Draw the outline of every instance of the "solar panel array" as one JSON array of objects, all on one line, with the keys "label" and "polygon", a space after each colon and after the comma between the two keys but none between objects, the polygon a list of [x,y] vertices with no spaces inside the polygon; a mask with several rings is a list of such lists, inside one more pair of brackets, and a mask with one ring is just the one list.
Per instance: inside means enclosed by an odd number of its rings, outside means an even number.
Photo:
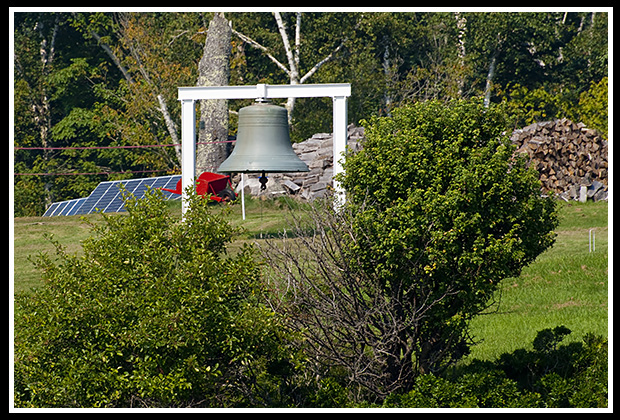
[{"label": "solar panel array", "polygon": [[[143,198],[148,187],[152,189],[161,188],[175,189],[177,182],[181,179],[181,175],[172,175],[168,176],[103,182],[98,185],[88,197],[53,203],[42,216],[52,216],[85,214],[89,214],[98,211],[103,211],[104,213],[125,211],[122,193],[120,187],[122,183],[127,193],[131,193],[137,198]],[[180,195],[161,190],[166,200],[179,199]]]},{"label": "solar panel array", "polygon": [[53,203],[46,211],[42,216],[68,215],[75,215],[82,205],[86,198],[75,199],[66,201],[58,202]]}]

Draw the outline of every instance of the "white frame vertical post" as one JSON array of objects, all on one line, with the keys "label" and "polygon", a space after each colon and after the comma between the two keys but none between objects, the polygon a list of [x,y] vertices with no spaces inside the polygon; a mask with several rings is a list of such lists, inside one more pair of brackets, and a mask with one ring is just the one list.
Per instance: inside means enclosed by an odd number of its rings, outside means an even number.
[{"label": "white frame vertical post", "polygon": [[348,134],[348,123],[347,100],[346,96],[333,97],[333,182],[335,197],[334,207],[339,208],[344,204],[345,194],[344,190],[339,181],[335,179],[336,175],[343,172],[342,159],[346,151]]},{"label": "white frame vertical post", "polygon": [[182,160],[181,164],[182,174],[182,179],[181,183],[182,189],[182,214],[184,215],[187,210],[188,204],[188,190],[193,187],[195,175],[196,131],[196,109],[194,100],[183,100],[181,105],[182,133]]},{"label": "white frame vertical post", "polygon": [[[259,84],[254,86],[221,86],[199,87],[178,87],[178,98],[182,103],[181,120],[182,118],[182,215],[187,209],[187,189],[193,185],[195,176],[196,128],[196,115],[195,102],[199,100],[212,99],[262,99],[300,97],[333,97],[333,177],[343,171],[341,160],[347,146],[347,128],[348,122],[347,99],[351,94],[351,84],[285,85],[273,85]],[[344,201],[344,191],[339,182],[334,179],[333,184],[335,192],[335,206],[340,206]]]}]

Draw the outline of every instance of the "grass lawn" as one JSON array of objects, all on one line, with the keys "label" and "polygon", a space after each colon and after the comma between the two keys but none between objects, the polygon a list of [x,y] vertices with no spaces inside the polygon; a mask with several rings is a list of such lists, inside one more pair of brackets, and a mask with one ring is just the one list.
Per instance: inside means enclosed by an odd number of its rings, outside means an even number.
[{"label": "grass lawn", "polygon": [[[81,242],[90,236],[90,227],[81,220],[79,216],[68,216],[66,217],[35,217],[15,218],[13,228],[13,264],[10,268],[14,279],[13,283],[15,291],[25,291],[40,285],[40,275],[29,259],[35,257],[40,253],[46,253],[53,255],[56,247],[45,236],[51,236],[66,248],[68,253],[80,252],[81,248]],[[101,215],[88,215],[90,221],[101,220]]]},{"label": "grass lawn", "polygon": [[[538,257],[536,261],[524,269],[519,277],[507,279],[502,282],[499,298],[500,303],[495,312],[480,316],[473,321],[472,330],[476,338],[484,340],[472,349],[471,357],[492,360],[502,353],[525,347],[531,350],[531,343],[539,330],[564,325],[573,332],[565,341],[578,341],[588,332],[608,337],[608,286],[608,204],[604,202],[592,203],[570,203],[562,204],[556,242],[554,246]],[[589,230],[594,228],[595,250],[590,253]]]},{"label": "grass lawn", "polygon": [[[495,311],[475,319],[472,326],[473,336],[481,342],[472,349],[471,357],[491,360],[503,353],[530,346],[538,330],[563,325],[574,331],[566,340],[580,340],[586,332],[608,336],[608,202],[593,203],[561,203],[561,219],[556,244],[522,272],[519,277],[504,280],[501,286],[500,305]],[[14,218],[13,247],[13,264],[9,269],[13,279],[14,291],[27,291],[40,285],[40,276],[28,259],[40,252],[54,253],[54,246],[43,236],[50,234],[71,252],[80,252],[81,241],[90,236],[90,229],[77,215],[56,217]],[[232,226],[242,227],[244,231],[232,245],[233,248],[246,241],[252,241],[281,232],[287,226],[286,217],[291,201],[281,199],[267,201],[247,200],[246,219],[242,220],[240,204],[231,207],[229,216]],[[595,229],[596,251],[589,252],[589,229]],[[171,212],[180,216],[180,203],[170,205]],[[102,219],[100,215],[87,215],[87,219],[97,224]]]}]

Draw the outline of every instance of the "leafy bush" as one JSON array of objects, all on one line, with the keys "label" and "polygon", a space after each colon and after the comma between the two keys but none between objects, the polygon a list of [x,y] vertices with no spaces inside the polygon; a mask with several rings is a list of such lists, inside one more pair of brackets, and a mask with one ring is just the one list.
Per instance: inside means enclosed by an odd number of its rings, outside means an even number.
[{"label": "leafy bush", "polygon": [[534,351],[520,349],[510,354],[505,354],[492,363],[475,360],[466,366],[458,368],[456,374],[439,376],[432,374],[423,375],[417,378],[414,388],[408,393],[390,395],[383,403],[383,407],[419,407],[442,408],[449,407],[514,408],[546,408],[550,407],[575,408],[599,408],[606,407],[608,403],[607,390],[607,342],[601,337],[586,335],[582,342],[575,342],[567,345],[557,346],[570,331],[565,326],[540,331],[534,342]]},{"label": "leafy bush", "polygon": [[512,379],[518,382],[520,387],[529,389],[540,394],[542,399],[547,407],[607,407],[607,341],[602,337],[589,334],[584,337],[583,342],[575,342],[560,346],[559,343],[571,332],[568,328],[561,326],[551,329],[546,329],[539,332],[533,343],[534,351],[519,350],[499,357],[497,365]]},{"label": "leafy bush", "polygon": [[578,98],[576,93],[567,89],[561,92],[553,92],[549,91],[543,87],[539,87],[535,89],[530,89],[517,83],[518,84],[510,84],[506,87],[506,91],[504,100],[507,111],[515,120],[516,126],[521,127],[537,122],[553,120],[565,117],[574,117],[577,109]]},{"label": "leafy bush", "polygon": [[423,375],[417,378],[414,389],[405,395],[392,395],[386,399],[384,406],[389,407],[443,408],[470,408],[477,407],[492,408],[535,407],[539,399],[539,395],[521,391],[515,381],[510,380],[500,370],[484,370],[479,372],[466,374],[456,380],[451,380],[432,374]]},{"label": "leafy bush", "polygon": [[402,328],[401,349],[392,354],[412,354],[417,372],[428,373],[466,354],[468,322],[471,318],[487,308],[500,280],[514,276],[554,242],[557,219],[554,200],[542,197],[538,175],[513,153],[514,149],[505,136],[507,121],[503,110],[497,106],[486,110],[479,101],[453,101],[446,105],[438,102],[427,102],[395,110],[392,118],[376,118],[366,124],[366,139],[360,152],[347,157],[342,181],[355,215],[350,223],[356,232],[355,239],[348,247],[350,258],[360,260],[363,269],[373,273],[387,295],[402,307],[397,318]]},{"label": "leafy bush", "polygon": [[233,230],[223,217],[207,207],[208,201],[193,196],[183,222],[172,218],[158,192],[150,192],[143,200],[127,197],[128,215],[103,215],[105,224],[91,226],[95,235],[83,243],[83,256],[68,255],[58,246],[56,259],[44,254],[36,260],[46,283],[42,289],[15,297],[15,405],[23,407],[235,406],[265,404],[269,396],[258,390],[276,390],[280,373],[274,366],[289,366],[292,357],[282,344],[284,332],[275,314],[263,304],[265,291],[261,282],[253,248],[246,246],[231,255],[226,255],[226,244],[231,241]]},{"label": "leafy bush", "polygon": [[606,77],[597,83],[591,83],[590,89],[582,93],[579,98],[579,102],[578,111],[580,116],[580,120],[586,124],[589,128],[593,128],[602,132],[607,139],[608,137],[608,78]]},{"label": "leafy bush", "polygon": [[561,118],[568,118],[575,122],[582,122],[589,128],[598,129],[607,139],[608,135],[608,78],[606,77],[597,82],[592,82],[589,89],[581,92],[575,90],[565,89],[559,92],[551,92],[543,87],[530,90],[524,86],[513,84],[507,86],[504,100],[507,111],[515,120],[516,125],[522,127],[537,122],[553,120]]}]

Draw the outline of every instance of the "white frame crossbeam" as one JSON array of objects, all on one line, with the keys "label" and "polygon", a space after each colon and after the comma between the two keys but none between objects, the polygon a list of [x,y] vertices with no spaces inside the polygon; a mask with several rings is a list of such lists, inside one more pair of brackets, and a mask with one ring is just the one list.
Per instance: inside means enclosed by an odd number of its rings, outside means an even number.
[{"label": "white frame crossbeam", "polygon": [[[347,101],[351,94],[351,84],[275,85],[260,84],[247,86],[178,87],[178,98],[182,104],[181,124],[182,136],[182,211],[184,215],[187,208],[187,189],[194,184],[196,152],[196,113],[195,102],[201,100],[226,99],[259,99],[315,97],[331,97],[333,101],[333,173],[334,177],[343,171],[341,159],[346,149],[347,139],[347,124],[348,118]],[[334,178],[333,185],[336,195],[336,207],[344,201],[344,189]]]}]

